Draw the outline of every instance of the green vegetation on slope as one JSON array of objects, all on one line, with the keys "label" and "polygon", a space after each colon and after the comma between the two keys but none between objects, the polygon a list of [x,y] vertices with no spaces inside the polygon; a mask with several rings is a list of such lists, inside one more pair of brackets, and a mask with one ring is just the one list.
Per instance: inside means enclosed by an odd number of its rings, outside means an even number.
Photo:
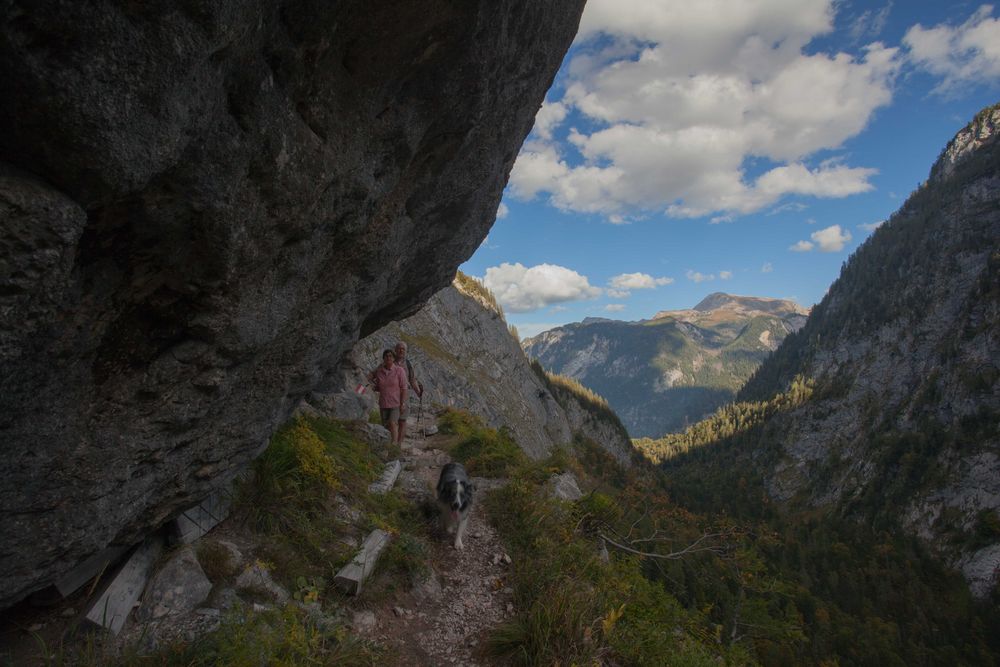
[{"label": "green vegetation on slope", "polygon": [[604,422],[612,428],[620,433],[627,439],[629,435],[618,416],[610,406],[607,400],[572,378],[549,372],[544,369],[538,360],[532,359],[529,366],[563,408],[567,410],[567,400],[573,400],[600,422]]}]

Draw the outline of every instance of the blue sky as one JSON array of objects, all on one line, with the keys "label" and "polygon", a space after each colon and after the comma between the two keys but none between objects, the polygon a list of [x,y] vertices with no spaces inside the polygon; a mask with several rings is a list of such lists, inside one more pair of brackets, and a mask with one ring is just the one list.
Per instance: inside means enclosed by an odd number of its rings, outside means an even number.
[{"label": "blue sky", "polygon": [[981,108],[1000,100],[1000,8],[976,2],[781,0],[589,0],[578,34],[516,163],[490,236],[461,270],[485,280],[523,336],[590,316],[632,320],[647,318],[659,310],[689,308],[710,292],[791,298],[807,307],[820,300],[845,260],[923,179],[946,142]]}]

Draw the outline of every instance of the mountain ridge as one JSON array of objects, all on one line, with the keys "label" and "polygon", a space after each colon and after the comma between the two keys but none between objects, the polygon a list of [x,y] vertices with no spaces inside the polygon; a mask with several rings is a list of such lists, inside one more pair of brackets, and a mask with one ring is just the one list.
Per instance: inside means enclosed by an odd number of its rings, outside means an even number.
[{"label": "mountain ridge", "polygon": [[757,365],[789,333],[804,324],[806,310],[789,300],[736,296],[716,292],[699,302],[702,308],[660,312],[650,319],[631,322],[601,318],[589,318],[544,332],[523,341],[524,349],[550,370],[575,379],[607,399],[633,436],[656,435],[681,428],[711,412],[731,398]]}]

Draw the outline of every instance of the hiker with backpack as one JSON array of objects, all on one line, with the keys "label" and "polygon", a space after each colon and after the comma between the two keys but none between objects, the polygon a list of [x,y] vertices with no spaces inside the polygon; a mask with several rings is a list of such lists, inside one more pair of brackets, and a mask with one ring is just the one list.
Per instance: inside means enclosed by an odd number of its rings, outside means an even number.
[{"label": "hiker with backpack", "polygon": [[[402,341],[398,341],[394,349],[396,364],[404,369],[407,377],[408,386],[412,389],[421,400],[422,405],[423,385],[417,380],[411,362],[406,358],[407,352],[407,344]],[[401,443],[405,435],[408,412],[408,406],[406,401],[404,401],[400,410],[398,424],[399,440]]]}]

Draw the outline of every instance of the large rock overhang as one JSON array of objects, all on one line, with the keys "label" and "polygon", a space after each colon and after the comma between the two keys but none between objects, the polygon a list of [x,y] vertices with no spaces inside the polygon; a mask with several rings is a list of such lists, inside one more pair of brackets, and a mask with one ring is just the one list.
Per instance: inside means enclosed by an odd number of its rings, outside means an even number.
[{"label": "large rock overhang", "polygon": [[360,335],[413,311],[450,280],[488,232],[513,161],[577,28],[584,0],[403,0],[391,3],[317,0],[136,3],[125,0],[70,3],[12,0],[0,21],[0,420],[0,607],[8,606],[108,544],[128,544],[230,479],[260,451],[271,433],[326,376]]}]

